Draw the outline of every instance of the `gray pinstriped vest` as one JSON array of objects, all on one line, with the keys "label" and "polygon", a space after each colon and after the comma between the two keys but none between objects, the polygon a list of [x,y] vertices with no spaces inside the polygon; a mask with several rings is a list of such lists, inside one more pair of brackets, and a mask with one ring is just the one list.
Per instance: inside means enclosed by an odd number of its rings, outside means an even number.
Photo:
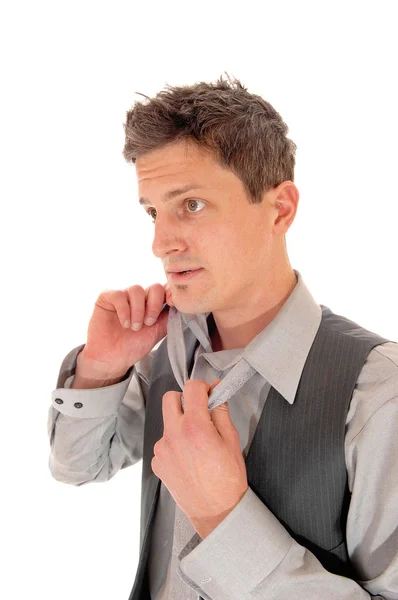
[{"label": "gray pinstriped vest", "polygon": [[[289,404],[275,389],[271,387],[246,459],[248,485],[279,520],[299,544],[308,548],[329,572],[355,579],[355,574],[348,558],[345,536],[345,527],[350,499],[347,481],[344,447],[346,416],[357,379],[370,351],[376,346],[390,341],[361,327],[357,324],[321,305],[322,319],[304,367],[293,404]],[[168,390],[182,391],[174,377],[167,353],[167,338],[157,348],[153,362],[146,411],[142,473],[140,555],[135,582],[128,600],[150,600],[147,565],[152,528],[161,482],[151,470],[154,444],[163,436],[162,397]],[[195,351],[199,342],[188,328],[184,333],[187,351],[188,373],[192,372]]]}]

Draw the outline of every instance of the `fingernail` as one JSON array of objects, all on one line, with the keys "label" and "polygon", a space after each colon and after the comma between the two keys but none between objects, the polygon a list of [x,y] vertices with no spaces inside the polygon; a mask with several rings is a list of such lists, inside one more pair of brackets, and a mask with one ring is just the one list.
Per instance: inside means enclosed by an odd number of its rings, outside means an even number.
[{"label": "fingernail", "polygon": [[150,326],[154,324],[156,320],[157,319],[152,318],[148,318],[146,319],[145,319],[144,323],[148,326]]},{"label": "fingernail", "polygon": [[142,323],[135,323],[132,325],[132,329],[136,331],[140,330],[142,325],[140,324]]}]

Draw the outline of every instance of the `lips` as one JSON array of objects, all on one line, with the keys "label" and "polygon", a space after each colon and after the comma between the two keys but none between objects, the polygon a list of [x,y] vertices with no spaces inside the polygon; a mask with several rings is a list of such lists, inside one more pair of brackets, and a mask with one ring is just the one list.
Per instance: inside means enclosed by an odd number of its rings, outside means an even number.
[{"label": "lips", "polygon": [[180,268],[175,268],[168,270],[168,273],[182,273],[188,271],[195,271],[201,269],[199,268],[182,267]]},{"label": "lips", "polygon": [[168,274],[172,281],[184,281],[195,277],[197,274],[203,270],[203,268],[198,268],[200,269],[190,270],[187,272],[169,272]]}]

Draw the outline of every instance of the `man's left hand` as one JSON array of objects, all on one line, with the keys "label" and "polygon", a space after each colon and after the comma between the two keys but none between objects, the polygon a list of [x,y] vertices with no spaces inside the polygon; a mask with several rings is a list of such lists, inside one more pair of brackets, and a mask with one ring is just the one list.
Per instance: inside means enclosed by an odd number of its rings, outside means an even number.
[{"label": "man's left hand", "polygon": [[185,514],[199,535],[203,540],[228,515],[239,502],[248,489],[246,466],[240,447],[239,435],[231,420],[227,401],[209,412],[208,405],[208,398],[211,391],[222,379],[217,379],[211,386],[203,380],[189,379],[184,386],[184,412],[181,407],[181,392],[169,391],[163,395],[162,408],[164,427],[163,437],[154,445],[154,456],[151,463],[152,470],[168,489],[177,504]]}]

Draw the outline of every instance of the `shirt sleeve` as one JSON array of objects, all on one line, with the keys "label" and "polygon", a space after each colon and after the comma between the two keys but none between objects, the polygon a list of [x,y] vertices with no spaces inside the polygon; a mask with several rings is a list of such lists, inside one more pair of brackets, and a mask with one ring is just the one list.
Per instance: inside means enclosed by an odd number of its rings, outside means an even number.
[{"label": "shirt sleeve", "polygon": [[113,385],[96,389],[70,389],[75,374],[77,357],[84,345],[73,349],[63,361],[58,379],[58,388],[52,392],[52,404],[49,410],[47,427],[51,448],[49,462],[49,468],[52,475],[58,481],[74,485],[80,485],[92,482],[103,482],[109,480],[121,469],[135,464],[142,458],[145,417],[145,407],[151,370],[155,349],[146,357],[131,367],[122,381]]},{"label": "shirt sleeve", "polygon": [[358,379],[347,416],[345,448],[349,487],[352,493],[346,531],[348,553],[353,566],[358,574],[357,581],[335,575],[325,570],[313,554],[294,540],[250,487],[237,505],[217,527],[203,540],[199,540],[194,548],[188,546],[181,552],[178,573],[182,580],[206,600],[240,600],[257,598],[261,599],[288,600],[299,598],[310,600],[345,600],[375,598],[398,600],[398,479],[396,466],[398,462],[398,344],[389,343],[377,347],[371,351]]}]

